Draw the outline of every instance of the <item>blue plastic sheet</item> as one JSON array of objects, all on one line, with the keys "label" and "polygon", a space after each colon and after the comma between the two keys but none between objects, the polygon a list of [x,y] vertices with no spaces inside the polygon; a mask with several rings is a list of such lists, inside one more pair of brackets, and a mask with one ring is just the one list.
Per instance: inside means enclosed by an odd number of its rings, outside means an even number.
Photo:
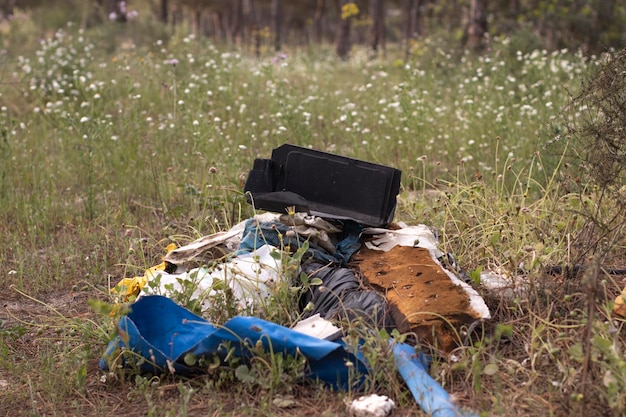
[{"label": "blue plastic sheet", "polygon": [[[338,389],[359,388],[368,372],[368,366],[360,352],[350,352],[343,343],[319,339],[258,318],[241,316],[232,318],[222,326],[215,326],[180,306],[167,297],[153,295],[142,297],[131,305],[131,312],[120,319],[117,338],[110,342],[100,362],[100,367],[107,371],[122,347],[134,352],[135,361],[134,365],[146,372],[161,373],[169,371],[184,375],[206,371],[206,367],[193,367],[185,363],[185,357],[190,353],[197,359],[218,357],[223,361],[231,348],[235,348],[234,354],[244,359],[252,358],[252,350],[260,342],[266,351],[294,356],[301,355],[307,358],[308,369],[304,377],[320,381]],[[470,416],[454,406],[448,394],[428,373],[429,358],[409,345],[392,342],[396,366],[416,401],[424,411],[436,417]]]},{"label": "blue plastic sheet", "polygon": [[361,378],[367,373],[367,368],[362,358],[346,350],[344,344],[320,339],[293,330],[258,318],[238,316],[231,319],[222,326],[214,326],[202,318],[181,307],[170,299],[162,296],[143,296],[131,306],[131,313],[122,317],[118,325],[118,335],[108,346],[100,362],[100,367],[106,370],[120,348],[125,347],[137,353],[139,366],[143,371],[158,373],[173,369],[176,373],[183,374],[195,372],[204,372],[207,368],[195,369],[187,365],[184,360],[187,354],[193,354],[197,359],[219,357],[223,360],[233,346],[236,355],[245,359],[252,356],[251,349],[261,342],[266,351],[279,352],[292,356],[302,355],[307,358],[308,370],[305,377],[324,382],[334,387],[342,389],[348,388],[351,383],[360,383],[359,379],[350,378],[355,375]]}]

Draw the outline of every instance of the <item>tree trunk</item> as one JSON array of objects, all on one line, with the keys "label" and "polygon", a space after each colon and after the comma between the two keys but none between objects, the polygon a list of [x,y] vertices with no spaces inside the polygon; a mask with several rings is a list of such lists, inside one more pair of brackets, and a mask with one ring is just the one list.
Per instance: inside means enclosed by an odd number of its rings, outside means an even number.
[{"label": "tree trunk", "polygon": [[241,31],[241,38],[239,42],[242,48],[247,47],[246,42],[252,42],[252,48],[257,58],[260,57],[261,45],[262,41],[261,34],[261,30],[260,17],[254,0],[237,0],[239,11]]},{"label": "tree trunk", "polygon": [[247,0],[245,14],[246,18],[245,21],[249,22],[247,26],[251,27],[251,34],[253,38],[255,56],[260,59],[261,53],[261,46],[262,42],[261,33],[261,28],[260,17],[255,4],[254,0]]},{"label": "tree trunk", "polygon": [[169,13],[170,17],[171,25],[175,27],[179,25],[184,23],[184,18],[182,6],[178,5],[175,2],[172,8]]},{"label": "tree trunk", "polygon": [[200,8],[199,8],[193,11],[193,33],[198,37],[200,37],[202,25],[202,12]]},{"label": "tree trunk", "polygon": [[474,49],[482,49],[485,45],[484,38],[487,31],[486,4],[487,0],[470,0],[469,20],[467,30],[467,47]]},{"label": "tree trunk", "polygon": [[223,22],[223,14],[219,11],[213,10],[211,13],[211,21],[213,32],[213,38],[215,44],[219,44],[225,40],[225,30]]},{"label": "tree trunk", "polygon": [[326,3],[325,0],[317,0],[316,10],[315,11],[313,27],[314,27],[314,38],[317,43],[321,43],[323,38],[322,33],[322,20],[324,16]]},{"label": "tree trunk", "polygon": [[405,59],[408,59],[411,53],[412,40],[422,35],[421,18],[421,0],[407,0],[407,21],[405,37]]},{"label": "tree trunk", "polygon": [[161,0],[160,5],[160,19],[162,23],[167,24],[168,20],[168,0]]},{"label": "tree trunk", "polygon": [[379,44],[384,51],[385,47],[385,41],[384,0],[370,0],[369,5],[369,11],[372,22],[370,29],[370,44],[372,52],[372,57],[377,57]]},{"label": "tree trunk", "polygon": [[604,0],[599,2],[590,33],[587,34],[587,53],[598,53],[604,51],[609,45],[600,45],[600,34],[609,30],[615,18],[615,0]]},{"label": "tree trunk", "polygon": [[281,49],[281,42],[282,44],[281,35],[281,23],[283,19],[282,6],[282,0],[272,0],[271,13],[272,17],[272,22],[274,34],[274,47],[276,52],[279,52]]},{"label": "tree trunk", "polygon": [[558,43],[557,26],[554,21],[554,17],[550,18],[551,19],[543,18],[539,21],[537,31],[542,40],[543,40],[544,48],[551,51],[557,49]]},{"label": "tree trunk", "polygon": [[346,8],[348,4],[355,4],[350,0],[341,0],[339,3],[341,7],[338,11],[339,20],[337,40],[336,51],[339,57],[343,60],[347,60],[351,47],[351,42],[350,37],[352,16],[345,16],[342,9]]},{"label": "tree trunk", "polygon": [[9,1],[5,1],[1,2],[0,7],[0,18],[6,19],[10,16],[13,16],[17,0],[7,0]]},{"label": "tree trunk", "polygon": [[231,15],[231,24],[230,33],[231,41],[235,44],[241,45],[242,40],[243,24],[244,15],[243,14],[243,0],[233,0],[232,4]]}]

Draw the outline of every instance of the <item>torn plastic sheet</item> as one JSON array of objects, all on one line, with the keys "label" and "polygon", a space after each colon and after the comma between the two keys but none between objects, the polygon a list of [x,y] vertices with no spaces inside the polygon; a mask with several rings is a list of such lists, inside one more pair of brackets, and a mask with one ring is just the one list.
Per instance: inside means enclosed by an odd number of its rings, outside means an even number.
[{"label": "torn plastic sheet", "polygon": [[[338,241],[336,236],[341,236],[343,228],[319,217],[311,216],[301,213],[295,213],[291,215],[271,213],[263,213],[254,216],[237,224],[227,231],[223,231],[202,237],[182,247],[169,251],[163,260],[175,265],[194,263],[217,259],[227,255],[248,252],[269,243],[278,248],[281,244],[299,247],[306,239],[311,248],[324,252],[325,257],[338,251],[335,245]],[[359,228],[354,235],[354,240],[358,240]],[[296,238],[286,233],[292,231]],[[283,234],[281,242],[278,234]]]},{"label": "torn plastic sheet", "polygon": [[241,235],[245,226],[245,222],[240,222],[227,231],[223,231],[202,237],[182,247],[174,249],[168,252],[163,261],[176,265],[183,265],[193,261],[194,262],[201,261],[205,259],[215,259],[237,250],[241,239]]},{"label": "torn plastic sheet", "polygon": [[[135,365],[145,372],[159,373],[170,372],[183,375],[206,373],[206,367],[190,366],[184,359],[190,356],[201,362],[203,358],[211,361],[217,356],[224,364],[226,356],[230,353],[245,360],[253,356],[252,352],[261,343],[266,351],[294,356],[303,355],[307,360],[306,378],[320,381],[337,389],[360,388],[369,370],[361,351],[350,352],[344,343],[320,339],[258,318],[238,316],[231,319],[222,326],[216,326],[178,305],[167,297],[154,295],[143,297],[131,305],[131,311],[121,319],[117,327],[118,335],[109,344],[100,362],[100,368],[106,371],[121,358],[120,349],[128,349],[136,354],[123,357],[125,361],[133,360]],[[424,411],[436,417],[461,416],[466,415],[454,405],[446,391],[428,374],[429,358],[409,345],[393,343],[393,350],[396,365],[416,401]]]},{"label": "torn plastic sheet", "polygon": [[366,228],[362,231],[364,235],[371,235],[372,239],[365,243],[367,247],[374,250],[388,251],[397,245],[415,247],[420,247],[430,250],[433,257],[438,258],[444,256],[438,248],[438,238],[428,226],[421,224],[414,226],[408,226],[400,221],[398,229],[372,228]]},{"label": "torn plastic sheet", "polygon": [[278,249],[270,245],[264,245],[254,252],[244,253],[225,262],[217,264],[211,268],[204,267],[196,268],[177,274],[162,272],[155,276],[151,283],[143,287],[143,291],[138,295],[152,294],[172,296],[186,292],[186,288],[194,289],[190,299],[199,301],[202,313],[211,307],[210,299],[217,294],[214,286],[216,282],[226,285],[231,290],[239,311],[253,312],[256,306],[262,305],[264,301],[273,293],[273,288],[282,278],[280,256],[276,256]]}]

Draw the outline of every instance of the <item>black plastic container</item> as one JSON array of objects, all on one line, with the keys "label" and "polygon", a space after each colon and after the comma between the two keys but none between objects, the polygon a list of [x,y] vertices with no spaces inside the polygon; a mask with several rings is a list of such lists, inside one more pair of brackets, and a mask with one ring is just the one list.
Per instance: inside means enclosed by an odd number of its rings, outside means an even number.
[{"label": "black plastic container", "polygon": [[396,200],[400,187],[401,171],[390,167],[292,145],[286,144],[273,150],[271,159],[255,159],[253,167],[249,174],[244,190],[248,195],[248,200],[255,208],[284,214],[289,206],[295,206],[297,212],[304,212],[321,217],[336,219],[352,219],[366,226],[385,227],[391,223],[395,214]]}]

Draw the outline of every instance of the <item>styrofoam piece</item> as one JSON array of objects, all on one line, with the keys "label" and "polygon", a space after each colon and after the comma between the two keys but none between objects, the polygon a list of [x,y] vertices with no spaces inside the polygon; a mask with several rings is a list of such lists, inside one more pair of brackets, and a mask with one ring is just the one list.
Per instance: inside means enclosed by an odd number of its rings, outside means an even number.
[{"label": "styrofoam piece", "polygon": [[298,322],[292,329],[299,332],[322,339],[333,340],[342,335],[342,332],[340,328],[336,326],[331,322],[321,317],[319,313]]},{"label": "styrofoam piece", "polygon": [[391,413],[395,407],[394,401],[383,395],[374,394],[366,396],[362,396],[352,401],[348,407],[348,412],[351,417],[385,417],[391,414]]}]

